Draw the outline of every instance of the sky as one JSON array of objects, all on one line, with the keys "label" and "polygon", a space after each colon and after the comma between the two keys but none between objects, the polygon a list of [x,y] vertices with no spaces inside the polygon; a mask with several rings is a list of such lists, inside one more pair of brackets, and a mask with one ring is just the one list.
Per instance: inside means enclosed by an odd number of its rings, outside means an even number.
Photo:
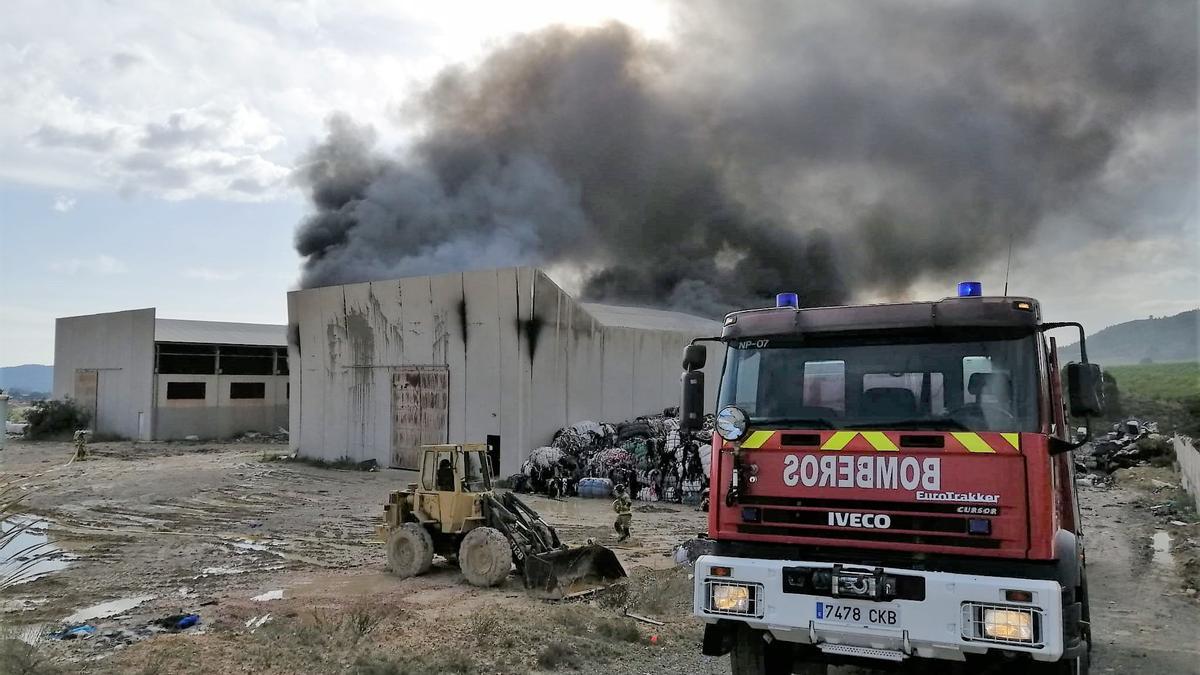
[{"label": "sky", "polygon": [[[670,6],[653,2],[380,3],[376,2],[18,2],[7,2],[0,42],[0,365],[52,362],[54,317],[154,306],[160,317],[286,323],[285,293],[300,282],[301,260],[294,248],[295,230],[311,209],[293,169],[325,137],[327,119],[337,111],[375,128],[381,147],[402,147],[414,134],[411,100],[446,66],[475,64],[515,35],[553,24],[592,26],[620,20],[651,40],[668,35],[676,19]],[[1184,202],[1122,215],[1134,221],[1112,235],[1082,240],[1062,234],[1075,228],[1041,227],[1013,254],[1009,292],[1039,297],[1049,320],[1081,320],[1093,331],[1126,320],[1177,313],[1200,305],[1200,238],[1194,190]],[[896,297],[856,297],[861,301],[937,298],[953,291],[947,279],[920,280]],[[975,275],[989,290],[1000,291],[1008,265],[1007,250],[986,258]],[[1119,150],[1127,172],[1169,132],[1161,129]],[[1197,146],[1193,127],[1185,125],[1175,142]]]}]

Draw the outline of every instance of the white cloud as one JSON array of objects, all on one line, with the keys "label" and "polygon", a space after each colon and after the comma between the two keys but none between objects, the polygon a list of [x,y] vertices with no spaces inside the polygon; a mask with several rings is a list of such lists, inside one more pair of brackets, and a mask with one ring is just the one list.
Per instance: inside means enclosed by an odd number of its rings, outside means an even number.
[{"label": "white cloud", "polygon": [[49,266],[50,270],[57,273],[74,275],[82,272],[97,275],[108,275],[123,274],[128,272],[128,267],[121,261],[111,256],[104,254],[99,254],[93,257],[85,258],[71,258],[52,262]]},{"label": "white cloud", "polygon": [[65,213],[71,211],[77,203],[77,199],[66,195],[59,195],[55,197],[52,207],[53,210],[60,213]]},{"label": "white cloud", "polygon": [[241,272],[230,270],[225,270],[203,267],[195,267],[185,270],[184,276],[188,278],[213,282],[233,281],[238,279],[242,276]]},{"label": "white cloud", "polygon": [[659,3],[622,0],[595,6],[539,0],[495,7],[456,0],[421,7],[419,16],[411,5],[311,0],[286,3],[147,3],[136,6],[74,3],[66,0],[17,0],[6,7],[0,32],[0,180],[65,190],[105,190],[177,200],[204,197],[235,201],[257,201],[297,197],[286,179],[295,160],[323,131],[322,120],[339,109],[359,120],[379,124],[386,143],[402,142],[405,132],[388,125],[388,112],[420,83],[448,63],[477,59],[489,45],[514,32],[557,21],[591,25],[617,17],[664,33],[668,11]]}]

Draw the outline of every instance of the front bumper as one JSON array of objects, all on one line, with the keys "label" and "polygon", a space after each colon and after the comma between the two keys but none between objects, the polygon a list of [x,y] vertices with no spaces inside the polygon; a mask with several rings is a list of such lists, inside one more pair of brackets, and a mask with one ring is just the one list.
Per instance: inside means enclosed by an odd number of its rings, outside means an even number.
[{"label": "front bumper", "polygon": [[[1063,657],[1063,589],[1057,581],[970,575],[891,568],[881,568],[884,574],[924,578],[924,600],[895,599],[885,602],[841,598],[785,590],[784,568],[834,568],[832,563],[772,560],[704,555],[695,562],[694,615],[709,623],[736,621],[758,630],[769,631],[774,639],[814,646],[830,655],[896,660],[918,657],[962,661],[969,655],[997,651],[1028,654],[1033,660],[1051,662]],[[1028,639],[997,639],[984,633],[980,618],[985,610],[1011,611],[1029,615],[1034,628]],[[818,602],[861,606],[863,616],[879,614],[870,609],[897,609],[899,619],[894,625],[882,626],[848,620],[832,621],[818,614]],[[750,599],[743,611],[720,611],[711,606],[711,584],[747,585]],[[1005,601],[1005,590],[1031,591],[1031,602],[1017,603]],[[710,575],[712,567],[729,567],[728,576],[716,577]]]}]

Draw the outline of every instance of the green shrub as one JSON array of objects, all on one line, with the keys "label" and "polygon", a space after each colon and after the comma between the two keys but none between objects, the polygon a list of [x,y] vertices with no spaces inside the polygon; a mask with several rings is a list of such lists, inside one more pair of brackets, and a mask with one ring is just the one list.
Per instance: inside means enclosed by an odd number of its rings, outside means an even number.
[{"label": "green shrub", "polygon": [[69,435],[77,430],[87,428],[91,416],[68,397],[60,400],[56,399],[37,402],[25,412],[25,420],[30,424],[26,431],[26,437],[33,439],[44,438],[61,435]]}]

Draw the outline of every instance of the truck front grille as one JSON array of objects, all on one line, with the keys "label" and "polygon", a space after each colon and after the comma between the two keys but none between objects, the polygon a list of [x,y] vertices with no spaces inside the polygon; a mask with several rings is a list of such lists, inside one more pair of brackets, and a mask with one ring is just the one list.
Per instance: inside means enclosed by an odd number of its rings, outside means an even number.
[{"label": "truck front grille", "polygon": [[835,540],[844,540],[905,543],[968,548],[999,549],[1002,545],[1001,541],[989,538],[960,536],[950,536],[934,533],[893,532],[886,530],[871,530],[791,527],[783,526],[743,524],[737,526],[737,532],[746,534],[769,535],[792,537],[804,537]]},{"label": "truck front grille", "polygon": [[[756,518],[736,524],[737,532],[748,534],[897,543],[980,549],[998,549],[1003,547],[1003,540],[984,534],[969,534],[968,525],[969,520],[995,519],[1008,508],[995,505],[980,506],[959,504],[848,500],[840,499],[779,497],[760,495],[747,495],[739,500],[739,505],[754,513]],[[830,524],[831,513],[889,514],[887,528],[849,527]],[[979,509],[973,513],[959,513],[964,508]],[[989,524],[987,532],[993,531]]]}]

